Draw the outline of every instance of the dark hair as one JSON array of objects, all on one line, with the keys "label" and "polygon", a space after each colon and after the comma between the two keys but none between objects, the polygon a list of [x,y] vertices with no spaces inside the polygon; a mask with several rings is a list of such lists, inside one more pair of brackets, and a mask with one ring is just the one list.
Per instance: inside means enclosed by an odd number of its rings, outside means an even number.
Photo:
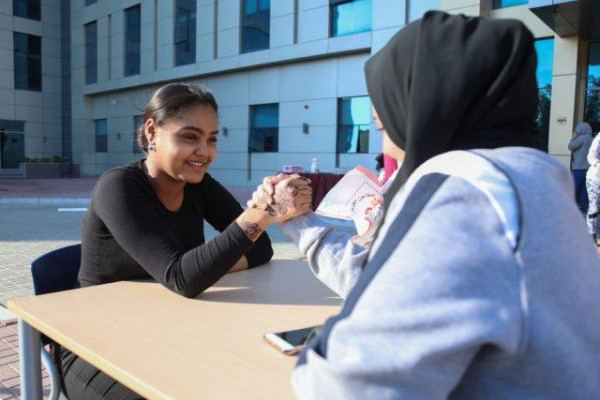
[{"label": "dark hair", "polygon": [[384,157],[383,153],[379,153],[375,158],[376,162],[376,167],[374,168],[378,171],[380,171],[383,167],[384,169]]},{"label": "dark hair", "polygon": [[181,111],[197,105],[203,105],[211,107],[216,112],[218,112],[218,106],[214,97],[208,89],[191,84],[181,83],[171,83],[163,86],[155,91],[150,100],[144,109],[142,124],[136,128],[137,141],[140,149],[147,153],[148,151],[148,141],[145,135],[145,124],[148,119],[153,119],[157,126],[161,126],[170,121],[179,118]]}]

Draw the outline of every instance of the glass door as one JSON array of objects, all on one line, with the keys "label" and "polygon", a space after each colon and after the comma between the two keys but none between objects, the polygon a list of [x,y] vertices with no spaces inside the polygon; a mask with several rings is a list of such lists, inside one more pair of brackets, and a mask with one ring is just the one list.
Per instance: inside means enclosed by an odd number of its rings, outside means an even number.
[{"label": "glass door", "polygon": [[591,124],[593,132],[596,133],[600,132],[600,42],[590,43],[588,62],[588,74],[586,89],[586,96],[584,117],[584,121],[588,122]]},{"label": "glass door", "polygon": [[20,121],[14,121],[0,120],[0,167],[4,169],[14,169],[19,168],[19,163],[24,161],[24,122]]}]

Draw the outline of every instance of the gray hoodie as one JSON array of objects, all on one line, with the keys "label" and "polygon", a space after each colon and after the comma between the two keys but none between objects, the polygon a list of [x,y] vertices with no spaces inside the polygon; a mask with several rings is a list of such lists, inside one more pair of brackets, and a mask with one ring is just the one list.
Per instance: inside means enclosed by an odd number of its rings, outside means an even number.
[{"label": "gray hoodie", "polygon": [[593,139],[591,126],[587,123],[583,122],[578,124],[575,130],[576,135],[571,139],[568,145],[568,149],[572,151],[573,161],[571,168],[574,170],[587,170],[590,165],[588,162],[588,153]]},{"label": "gray hoodie", "polygon": [[[313,271],[333,288],[342,288],[347,298],[342,313],[330,321],[323,334],[304,352],[292,378],[297,396],[306,399],[598,399],[600,392],[600,266],[593,244],[588,239],[584,222],[572,199],[572,178],[565,168],[542,152],[522,147],[472,152],[451,152],[432,158],[413,173],[402,191],[396,194],[365,269],[355,268],[368,255],[344,239],[325,225],[310,225],[305,216],[282,226],[307,255]],[[389,254],[374,272],[370,269],[381,250]],[[424,204],[410,196],[425,189],[431,193]],[[432,187],[429,176],[446,176],[440,186]],[[390,244],[386,237],[397,236],[398,226],[404,232],[400,239]],[[335,266],[321,262],[337,258]]]}]

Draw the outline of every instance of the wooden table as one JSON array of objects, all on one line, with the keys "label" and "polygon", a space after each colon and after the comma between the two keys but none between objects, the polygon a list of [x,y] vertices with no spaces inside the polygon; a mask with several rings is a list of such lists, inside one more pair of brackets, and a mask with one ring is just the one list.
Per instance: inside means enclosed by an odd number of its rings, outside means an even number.
[{"label": "wooden table", "polygon": [[186,299],[153,282],[122,282],[9,301],[8,309],[19,317],[22,361],[21,383],[26,398],[41,398],[41,383],[39,353],[39,333],[43,333],[145,397],[151,399],[196,399],[203,398],[236,399],[264,398],[285,399],[294,397],[290,379],[296,359],[279,353],[263,341],[264,332],[294,329],[318,324],[339,311],[340,298],[313,277],[305,261],[291,260],[276,260],[268,265],[227,275],[196,299]]}]

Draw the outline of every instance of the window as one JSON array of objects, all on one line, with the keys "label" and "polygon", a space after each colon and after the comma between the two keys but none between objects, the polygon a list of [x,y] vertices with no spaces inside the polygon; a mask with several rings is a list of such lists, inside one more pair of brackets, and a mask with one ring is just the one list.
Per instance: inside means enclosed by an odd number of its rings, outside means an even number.
[{"label": "window", "polygon": [[278,135],[279,113],[279,104],[274,104],[254,105],[250,107],[250,134],[248,152],[278,152]]},{"label": "window", "polygon": [[143,117],[143,115],[137,115],[133,116],[133,135],[132,152],[135,153],[141,153],[141,150],[138,144],[137,139],[137,131],[139,126],[144,122]]},{"label": "window", "polygon": [[438,10],[440,7],[440,0],[410,0],[408,4],[407,14],[408,16],[408,21],[411,22],[421,18],[427,11],[432,10]]},{"label": "window", "polygon": [[42,83],[42,79],[41,74],[42,70],[41,53],[41,37],[22,33],[13,32],[14,44],[14,81],[15,89],[26,90],[41,91]]},{"label": "window", "polygon": [[25,123],[22,121],[4,120],[0,120],[0,168],[19,168],[19,163],[24,161],[24,140],[25,136],[24,131],[24,127]]},{"label": "window", "polygon": [[41,11],[40,0],[13,0],[13,15],[19,17],[41,21]]},{"label": "window", "polygon": [[270,48],[269,47],[270,33],[270,0],[243,0],[242,25],[241,53],[246,53]]},{"label": "window", "polygon": [[95,151],[99,153],[103,153],[107,152],[107,140],[108,136],[107,127],[107,119],[99,119],[94,121],[95,123]]},{"label": "window", "polygon": [[84,26],[85,30],[85,84],[97,83],[97,25],[96,21],[89,23]]},{"label": "window", "polygon": [[369,31],[371,27],[372,14],[371,9],[371,0],[330,0],[330,36],[334,37],[352,34]]},{"label": "window", "polygon": [[85,0],[85,6],[87,6],[93,4],[97,2],[97,0]]},{"label": "window", "polygon": [[497,9],[510,7],[520,5],[524,5],[528,4],[528,0],[494,0],[493,3],[493,9]]},{"label": "window", "polygon": [[141,62],[140,51],[141,25],[141,19],[140,4],[125,10],[125,70],[124,72],[125,76],[135,75],[140,73],[140,66]]},{"label": "window", "polygon": [[175,55],[175,66],[195,63],[196,59],[196,0],[176,0],[176,9],[174,33]]},{"label": "window", "polygon": [[538,94],[539,100],[537,122],[538,128],[542,134],[545,143],[548,144],[549,127],[550,119],[550,110],[552,90],[553,57],[554,49],[554,38],[535,40],[535,48],[538,60],[536,73],[538,88]]},{"label": "window", "polygon": [[596,42],[589,45],[588,67],[586,93],[586,103],[585,108],[584,121],[588,122],[592,125],[593,132],[600,132],[600,42]]},{"label": "window", "polygon": [[338,119],[337,142],[337,153],[367,153],[369,145],[369,135],[371,115],[370,109],[371,107],[369,96],[363,96],[359,97],[338,98]]}]

